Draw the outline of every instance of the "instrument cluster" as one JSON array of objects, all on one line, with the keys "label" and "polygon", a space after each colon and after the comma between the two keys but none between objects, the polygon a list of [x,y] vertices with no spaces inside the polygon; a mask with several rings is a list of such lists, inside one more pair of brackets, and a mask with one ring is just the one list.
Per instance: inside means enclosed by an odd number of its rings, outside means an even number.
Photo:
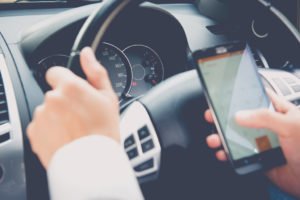
[{"label": "instrument cluster", "polygon": [[[110,43],[104,42],[100,44],[95,53],[98,60],[107,70],[114,90],[119,98],[120,102],[128,100],[143,95],[153,87],[164,80],[164,66],[161,58],[155,50],[148,46],[141,44],[134,44],[122,49]],[[49,87],[45,82],[45,74],[48,69],[53,66],[66,66],[68,61],[69,56],[61,54],[55,54],[41,59],[37,64],[37,70],[35,70],[35,75],[40,82],[41,87],[45,91],[49,89]]]}]

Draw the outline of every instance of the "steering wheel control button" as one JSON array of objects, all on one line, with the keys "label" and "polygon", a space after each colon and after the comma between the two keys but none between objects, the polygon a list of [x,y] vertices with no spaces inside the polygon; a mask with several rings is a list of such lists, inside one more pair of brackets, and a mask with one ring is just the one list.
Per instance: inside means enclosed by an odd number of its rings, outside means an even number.
[{"label": "steering wheel control button", "polygon": [[286,96],[291,94],[290,90],[289,89],[280,78],[273,78],[272,80],[276,85],[279,89],[283,96]]},{"label": "steering wheel control button", "polygon": [[124,110],[121,115],[120,127],[121,139],[124,148],[128,156],[133,170],[140,184],[148,182],[157,179],[160,168],[161,152],[161,148],[158,137],[153,124],[147,111],[141,102],[135,101]]},{"label": "steering wheel control button", "polygon": [[144,127],[138,130],[139,139],[142,140],[150,135],[150,133],[147,126],[144,126]]},{"label": "steering wheel control button", "polygon": [[124,143],[124,147],[127,148],[133,145],[134,144],[135,144],[134,136],[132,135],[130,136],[126,139]]},{"label": "steering wheel control button", "polygon": [[127,152],[127,154],[130,160],[138,156],[138,152],[136,148],[133,149]]},{"label": "steering wheel control button", "polygon": [[291,84],[289,85],[296,83],[294,79],[288,77],[284,77],[286,78],[282,78],[284,79],[286,83]]},{"label": "steering wheel control button", "polygon": [[154,167],[154,163],[153,158],[135,167],[134,168],[135,171],[140,172],[150,169]]},{"label": "steering wheel control button", "polygon": [[295,85],[293,86],[292,87],[292,88],[296,94],[297,93],[300,92],[300,85]]},{"label": "steering wheel control button", "polygon": [[154,144],[152,139],[148,140],[148,141],[143,143],[142,146],[143,153],[144,153],[154,148]]}]

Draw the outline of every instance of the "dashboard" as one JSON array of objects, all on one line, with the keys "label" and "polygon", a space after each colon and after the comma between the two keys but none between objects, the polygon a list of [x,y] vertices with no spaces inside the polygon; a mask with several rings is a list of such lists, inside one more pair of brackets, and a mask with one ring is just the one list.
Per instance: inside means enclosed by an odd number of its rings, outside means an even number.
[{"label": "dashboard", "polygon": [[[139,97],[164,80],[164,65],[161,58],[157,52],[150,47],[143,44],[133,44],[123,49],[121,49],[113,44],[105,42],[101,43],[101,44],[96,52],[96,56],[100,63],[107,69],[113,88],[117,95],[120,101],[126,101],[127,99]],[[67,66],[69,56],[64,54],[54,54],[46,57],[37,62],[36,68],[34,72],[35,76],[40,83],[44,91],[48,90],[49,88],[45,81],[45,74],[48,69],[54,66]]]},{"label": "dashboard", "polygon": [[[138,9],[132,10],[136,13],[124,14],[111,25],[104,37],[104,41],[98,47],[95,53],[98,60],[107,70],[114,90],[118,97],[121,105],[131,100],[145,95],[148,91],[168,78],[174,75],[187,70],[189,65],[188,60],[189,49],[185,33],[182,27],[174,17],[168,13],[164,12],[160,9],[147,6],[143,6]],[[80,27],[81,22],[77,22],[74,26],[60,30],[57,34],[52,35],[38,45],[36,49],[27,59],[30,63],[34,75],[42,90],[45,92],[50,89],[45,80],[45,73],[50,67],[57,66],[66,66],[68,61],[70,50]],[[60,48],[51,44],[62,44]],[[66,40],[61,38],[71,38]],[[139,18],[133,17],[138,15]]]},{"label": "dashboard", "polygon": [[[95,52],[98,60],[107,70],[114,89],[117,94],[121,105],[125,104],[136,98],[143,96],[150,90],[157,85],[176,74],[192,69],[191,56],[191,52],[201,49],[224,43],[232,40],[225,31],[223,26],[218,24],[214,21],[201,15],[197,9],[191,4],[160,5],[147,3],[129,13],[124,13],[115,21],[111,25],[104,36],[103,41]],[[26,28],[22,35],[20,45],[27,63],[43,93],[50,89],[45,80],[45,74],[48,69],[53,66],[66,66],[68,61],[70,51],[77,35],[80,29],[90,12],[95,8],[91,6],[87,6],[84,10],[82,7],[84,15],[73,17],[80,11],[69,10],[34,25]],[[262,61],[266,61],[262,67],[266,67],[266,63],[270,63],[273,68],[280,68],[288,61],[281,59],[282,55],[273,54],[269,54],[269,49],[264,48],[269,46],[278,40],[275,38],[266,39],[265,43],[260,41],[260,38],[251,38],[250,40],[253,51]],[[64,18],[60,26],[57,22]],[[255,52],[257,47],[262,51]],[[257,42],[264,45],[257,46]],[[48,29],[53,26],[53,30]]]}]

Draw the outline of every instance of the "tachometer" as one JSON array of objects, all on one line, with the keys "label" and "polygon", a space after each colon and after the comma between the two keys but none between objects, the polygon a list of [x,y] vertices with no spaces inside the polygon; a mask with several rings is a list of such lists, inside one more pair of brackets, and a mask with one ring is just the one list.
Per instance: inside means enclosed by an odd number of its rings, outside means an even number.
[{"label": "tachometer", "polygon": [[126,96],[131,87],[132,73],[130,64],[127,58],[123,52],[120,49],[113,45],[108,43],[101,43],[98,48],[96,52],[96,56],[97,58],[103,66],[107,69],[112,85],[113,88],[119,98],[120,101],[124,95],[125,96]]},{"label": "tachometer", "polygon": [[143,45],[133,45],[128,47],[123,51],[128,58],[131,64],[132,68],[133,78],[132,82],[132,86],[129,92],[129,96],[136,97],[142,95],[163,80],[164,76],[164,69],[163,64],[159,56],[154,50],[147,46]]},{"label": "tachometer", "polygon": [[36,69],[36,74],[38,78],[40,78],[44,79],[46,71],[50,68],[54,66],[64,66],[64,68],[67,64],[69,56],[61,54],[55,54],[57,55],[52,55],[44,58],[39,61],[38,64],[38,69]]},{"label": "tachometer", "polygon": [[38,62],[36,67],[34,71],[34,73],[43,91],[46,91],[50,89],[50,88],[45,79],[45,75],[47,70],[52,67],[55,66],[61,66],[65,67],[67,64],[69,57],[69,56],[61,54],[54,54],[56,55],[51,55],[42,59]]}]

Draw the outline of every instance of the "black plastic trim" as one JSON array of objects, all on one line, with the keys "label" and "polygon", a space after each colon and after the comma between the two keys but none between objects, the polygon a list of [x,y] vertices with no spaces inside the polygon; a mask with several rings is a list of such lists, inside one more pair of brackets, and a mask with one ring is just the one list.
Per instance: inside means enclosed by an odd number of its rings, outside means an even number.
[{"label": "black plastic trim", "polygon": [[[47,180],[46,172],[42,166],[36,155],[32,151],[28,139],[26,135],[26,129],[31,120],[29,107],[28,106],[26,97],[21,79],[21,75],[23,76],[24,74],[19,74],[17,66],[19,66],[19,69],[28,69],[26,64],[21,65],[17,65],[15,60],[13,59],[11,49],[9,49],[4,39],[0,33],[0,45],[4,54],[6,62],[10,75],[11,79],[15,92],[18,109],[20,116],[21,123],[23,135],[24,154],[24,158],[26,177],[26,181],[27,199],[41,199],[48,200],[49,198]],[[14,55],[15,58],[21,59],[20,55]],[[35,98],[32,97],[28,99]]]}]

